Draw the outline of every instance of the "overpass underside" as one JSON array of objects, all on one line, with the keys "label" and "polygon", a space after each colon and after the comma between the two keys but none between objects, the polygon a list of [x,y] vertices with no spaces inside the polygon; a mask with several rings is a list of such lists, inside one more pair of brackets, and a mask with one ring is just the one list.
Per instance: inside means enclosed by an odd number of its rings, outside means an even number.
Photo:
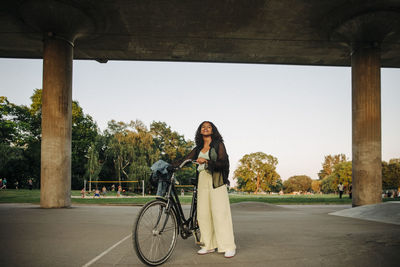
[{"label": "overpass underside", "polygon": [[5,0],[0,8],[0,57],[17,58],[43,58],[42,154],[41,159],[41,206],[45,208],[70,207],[71,161],[71,143],[72,75],[73,59],[96,60],[102,64],[110,60],[143,60],[219,62],[336,66],[352,66],[352,118],[353,206],[380,203],[382,182],[381,171],[381,94],[380,67],[400,67],[400,0],[367,1],[363,0],[347,1],[343,0],[329,1],[254,0],[250,1],[239,0],[167,1],[130,1],[126,0],[106,1],[84,0],[79,1],[55,0]]}]

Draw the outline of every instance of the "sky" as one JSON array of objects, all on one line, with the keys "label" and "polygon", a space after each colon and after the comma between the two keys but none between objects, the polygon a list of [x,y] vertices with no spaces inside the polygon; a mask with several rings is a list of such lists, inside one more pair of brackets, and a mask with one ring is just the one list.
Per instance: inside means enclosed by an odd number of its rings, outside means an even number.
[{"label": "sky", "polygon": [[[214,123],[224,138],[231,165],[231,174],[236,169],[239,160],[246,154],[261,152],[272,155],[278,159],[277,171],[283,180],[295,175],[307,175],[316,180],[325,156],[331,154],[345,154],[351,161],[351,67],[330,67],[248,64],[164,62],[113,61],[103,64],[93,61],[74,60],[73,69],[73,100],[78,101],[84,112],[92,116],[101,130],[105,130],[108,121],[112,120],[128,122],[137,119],[142,121],[149,127],[152,121],[163,121],[187,139],[193,140],[196,129],[202,121],[208,120]],[[392,158],[400,158],[400,69],[382,68],[381,74],[382,128],[382,160],[387,161]],[[0,95],[8,98],[10,102],[20,105],[30,105],[30,98],[35,88],[42,88],[42,60],[14,59],[0,59]]]}]

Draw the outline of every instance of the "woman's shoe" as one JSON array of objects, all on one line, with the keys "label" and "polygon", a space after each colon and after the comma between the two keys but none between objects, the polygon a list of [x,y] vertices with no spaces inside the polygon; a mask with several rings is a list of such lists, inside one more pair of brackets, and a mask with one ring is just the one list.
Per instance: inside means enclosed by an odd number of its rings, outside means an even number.
[{"label": "woman's shoe", "polygon": [[226,251],[224,255],[225,258],[231,258],[235,256],[236,252],[235,250],[229,250],[231,251]]},{"label": "woman's shoe", "polygon": [[204,255],[206,254],[215,252],[215,249],[208,250],[204,248],[200,249],[197,253],[200,255]]}]

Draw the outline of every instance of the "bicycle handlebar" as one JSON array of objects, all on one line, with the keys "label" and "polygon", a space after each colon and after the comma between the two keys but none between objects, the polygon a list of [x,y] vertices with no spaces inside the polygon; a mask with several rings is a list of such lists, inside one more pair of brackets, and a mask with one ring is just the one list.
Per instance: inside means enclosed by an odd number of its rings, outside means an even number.
[{"label": "bicycle handlebar", "polygon": [[199,164],[197,162],[191,159],[188,159],[184,161],[179,165],[178,169],[179,168],[180,169],[184,166],[189,162],[196,164]]}]

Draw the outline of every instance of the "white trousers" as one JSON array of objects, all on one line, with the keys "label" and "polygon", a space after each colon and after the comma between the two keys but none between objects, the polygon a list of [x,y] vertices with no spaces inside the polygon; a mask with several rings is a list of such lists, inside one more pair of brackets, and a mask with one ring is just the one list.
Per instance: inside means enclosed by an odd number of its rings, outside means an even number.
[{"label": "white trousers", "polygon": [[201,240],[204,244],[204,248],[208,250],[217,248],[219,252],[224,252],[236,249],[234,238],[232,221],[230,205],[226,185],[221,186],[215,189],[213,187],[211,174],[207,171],[201,171],[199,175],[198,188],[197,217],[201,234]]}]

